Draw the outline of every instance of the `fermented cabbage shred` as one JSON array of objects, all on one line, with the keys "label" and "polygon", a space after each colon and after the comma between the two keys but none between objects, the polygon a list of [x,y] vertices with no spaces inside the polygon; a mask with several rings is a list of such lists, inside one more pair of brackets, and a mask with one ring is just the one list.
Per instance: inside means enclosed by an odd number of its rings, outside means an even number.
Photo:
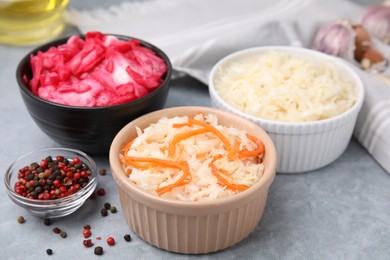
[{"label": "fermented cabbage shred", "polygon": [[306,122],[327,119],[338,115],[350,109],[357,102],[357,92],[354,81],[340,69],[338,65],[330,61],[325,61],[279,51],[270,51],[224,65],[218,69],[215,80],[215,88],[222,99],[235,108],[250,115],[265,119],[288,122]]},{"label": "fermented cabbage shred", "polygon": [[[256,183],[264,173],[263,157],[264,153],[264,147],[261,141],[242,130],[218,124],[217,115],[200,113],[192,118],[186,116],[169,118],[164,117],[144,129],[137,128],[138,136],[127,145],[120,155],[122,159],[124,168],[130,180],[145,190],[163,197],[184,201],[194,201],[211,200],[230,196],[243,191]],[[202,133],[189,136],[192,131],[198,131]],[[187,164],[189,174],[185,177],[186,166]],[[169,188],[173,183],[178,184],[173,188]],[[190,137],[180,139],[184,134]],[[183,175],[185,179],[179,183]],[[221,133],[223,137],[217,135]]]}]

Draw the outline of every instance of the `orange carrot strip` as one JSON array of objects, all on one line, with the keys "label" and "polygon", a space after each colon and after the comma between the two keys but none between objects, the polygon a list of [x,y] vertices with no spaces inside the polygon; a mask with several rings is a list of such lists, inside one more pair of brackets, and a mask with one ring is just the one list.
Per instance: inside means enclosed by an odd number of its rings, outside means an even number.
[{"label": "orange carrot strip", "polygon": [[154,166],[162,166],[170,168],[177,168],[182,169],[183,167],[183,165],[177,162],[161,159],[157,158],[147,157],[141,157],[129,156],[125,156],[125,158],[126,162],[130,162],[134,161],[144,163],[149,163]]},{"label": "orange carrot strip", "polygon": [[217,129],[211,125],[205,122],[197,120],[190,118],[188,122],[194,124],[202,126],[206,129],[207,129],[213,133],[222,141],[224,145],[226,150],[228,151],[229,157],[234,157],[230,143],[228,139]]},{"label": "orange carrot strip", "polygon": [[133,144],[134,140],[133,138],[130,142],[129,141],[123,149],[122,147],[121,153],[122,151],[124,155],[126,155],[130,149],[132,144]]},{"label": "orange carrot strip", "polygon": [[207,154],[207,152],[202,152],[204,153],[198,153],[196,154],[196,158],[200,159],[201,158],[205,158]]},{"label": "orange carrot strip", "polygon": [[172,157],[173,156],[175,151],[175,147],[177,143],[183,140],[199,134],[205,133],[210,131],[209,129],[201,128],[199,129],[198,129],[191,131],[178,134],[176,134],[171,142],[168,147],[168,155]]},{"label": "orange carrot strip", "polygon": [[167,146],[164,146],[160,148],[160,151],[164,153],[168,148]]},{"label": "orange carrot strip", "polygon": [[175,182],[160,188],[156,189],[157,194],[161,196],[162,194],[171,190],[176,187],[181,186],[186,184],[185,181],[189,175],[191,179],[192,178],[189,171],[189,167],[187,163],[188,162],[177,162],[156,158],[136,157],[132,157],[128,156],[124,159],[130,164],[135,165],[135,167],[141,166],[140,167],[142,170],[145,165],[141,164],[144,163],[148,163],[153,167],[161,167],[176,168],[182,170],[183,172],[182,176]]},{"label": "orange carrot strip", "polygon": [[212,172],[223,185],[227,187],[226,188],[230,189],[234,191],[239,190],[245,190],[249,188],[249,187],[245,185],[235,184],[231,183],[227,180],[221,175],[220,176],[219,171],[221,171],[228,175],[228,172],[222,169],[217,169],[217,168],[214,164],[215,161],[223,157],[221,154],[219,155],[214,156],[213,160],[209,163],[209,167],[210,167]]},{"label": "orange carrot strip", "polygon": [[187,184],[183,182],[186,180],[187,176],[189,176],[192,178],[189,171],[189,167],[187,163],[187,162],[184,161],[179,164],[183,166],[183,169],[182,167],[183,172],[182,176],[177,181],[173,183],[157,189],[157,191],[156,189],[157,194],[161,196],[162,194],[172,190],[173,188],[181,186]]},{"label": "orange carrot strip", "polygon": [[229,160],[233,160],[234,158],[234,157],[238,156],[239,149],[241,142],[242,141],[238,138],[236,138],[233,144],[232,149],[232,153],[227,155]]},{"label": "orange carrot strip", "polygon": [[253,157],[258,156],[264,152],[264,146],[262,142],[257,138],[248,134],[247,135],[248,139],[249,139],[253,142],[257,144],[258,148],[257,149],[253,151],[244,150],[237,152],[239,153],[239,157]]}]

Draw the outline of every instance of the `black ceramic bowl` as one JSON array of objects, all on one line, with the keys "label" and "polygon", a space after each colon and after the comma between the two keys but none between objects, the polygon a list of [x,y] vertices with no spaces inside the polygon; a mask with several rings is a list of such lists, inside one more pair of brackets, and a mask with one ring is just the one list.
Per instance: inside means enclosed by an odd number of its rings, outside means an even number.
[{"label": "black ceramic bowl", "polygon": [[120,39],[125,40],[135,39],[141,42],[142,46],[150,49],[163,59],[167,65],[168,70],[163,76],[163,80],[160,86],[145,96],[133,101],[117,105],[101,107],[82,107],[68,106],[51,102],[40,98],[32,93],[25,77],[29,80],[32,78],[32,72],[30,64],[30,55],[35,54],[39,51],[44,52],[53,46],[57,46],[66,43],[68,38],[59,39],[38,47],[29,53],[22,59],[17,68],[16,77],[23,100],[31,116],[40,129],[56,142],[67,147],[81,150],[93,154],[107,154],[111,143],[118,131],[130,121],[144,114],[163,108],[165,104],[169,89],[172,71],[172,66],[168,57],[163,51],[149,43],[142,40],[130,37],[118,35],[113,35]]}]

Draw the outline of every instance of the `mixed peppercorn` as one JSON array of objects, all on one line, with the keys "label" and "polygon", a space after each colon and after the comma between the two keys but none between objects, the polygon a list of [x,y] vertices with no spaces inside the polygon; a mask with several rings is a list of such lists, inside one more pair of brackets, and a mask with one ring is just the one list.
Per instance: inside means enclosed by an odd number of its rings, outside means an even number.
[{"label": "mixed peppercorn", "polygon": [[[36,181],[36,176],[38,176],[39,187],[42,187],[41,182],[43,180],[49,188],[43,187],[43,193],[47,193],[51,196],[52,190],[56,190],[65,185],[64,182],[72,180],[72,186],[78,185],[78,180],[86,177],[81,176],[82,175],[88,177],[88,182],[91,173],[87,166],[81,162],[78,158],[74,158],[71,160],[58,156],[54,159],[49,156],[42,160],[40,164],[34,163],[19,170],[18,179],[21,184],[15,185],[15,191],[21,195],[32,199],[40,199],[39,195],[35,198],[31,192],[35,191],[29,188],[31,184],[28,184],[31,180]],[[92,232],[91,225],[85,223],[82,234],[84,238],[83,245],[88,248],[95,245],[92,238]],[[110,213],[117,213],[117,208],[113,206],[109,202],[105,202],[100,212],[102,216],[106,216]],[[67,238],[67,233],[58,227],[52,228],[52,232],[63,238]],[[104,188],[100,188],[91,195],[91,199],[95,198],[97,193],[98,196],[105,196],[106,193]],[[94,249],[94,255],[104,255],[104,250],[102,246],[97,245]],[[110,236],[106,238],[107,245],[112,246],[116,244],[115,237]],[[43,222],[44,225],[49,226],[52,224],[52,220],[44,217]],[[122,237],[125,241],[129,242],[132,240],[131,235],[127,234]],[[16,219],[21,224],[25,222],[24,216],[20,216]],[[53,255],[53,250],[47,247],[46,252],[47,255]],[[52,180],[53,175],[58,169],[59,173],[55,174],[57,176],[61,175],[62,179],[56,177]],[[100,175],[105,175],[106,171],[105,168],[98,171]],[[61,182],[61,186],[58,187],[54,183],[55,179]],[[62,193],[62,197],[72,194],[72,192]],[[54,197],[50,196],[50,199],[60,198],[56,193]],[[82,171],[86,171],[90,173],[87,176],[85,173],[81,174]],[[96,242],[100,243],[97,241],[103,239],[100,237],[96,237]],[[53,181],[49,187],[48,182],[51,180]],[[76,173],[80,173],[80,178],[77,177]],[[87,184],[81,185],[79,186],[83,187]],[[69,172],[70,172],[74,175],[72,176]],[[19,187],[25,187],[25,189]],[[41,174],[41,179],[39,174]]]},{"label": "mixed peppercorn", "polygon": [[30,199],[47,200],[62,198],[75,193],[87,185],[90,181],[91,171],[88,166],[77,157],[72,159],[68,159],[63,156],[56,156],[54,160],[51,156],[43,158],[40,163],[34,162],[29,165],[19,169],[18,176],[18,180],[14,186],[14,191],[20,195]]}]

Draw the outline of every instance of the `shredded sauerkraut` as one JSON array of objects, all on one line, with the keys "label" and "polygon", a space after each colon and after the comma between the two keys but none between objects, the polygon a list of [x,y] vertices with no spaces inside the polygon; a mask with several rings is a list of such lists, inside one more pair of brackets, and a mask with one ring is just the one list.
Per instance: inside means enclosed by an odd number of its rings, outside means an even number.
[{"label": "shredded sauerkraut", "polygon": [[339,69],[338,65],[330,61],[325,61],[280,51],[270,51],[221,67],[217,73],[215,80],[215,88],[223,100],[237,109],[248,114],[265,119],[289,122],[304,122],[321,120],[333,117],[346,111],[354,105],[357,99],[357,91],[353,80]]},{"label": "shredded sauerkraut", "polygon": [[[218,119],[215,115],[199,113],[192,119],[186,116],[169,118],[163,117],[157,123],[153,124],[142,130],[137,128],[138,137],[131,141],[121,155],[125,171],[129,175],[129,179],[145,190],[155,192],[162,197],[184,201],[193,201],[210,200],[233,195],[255,184],[263,174],[264,166],[262,162],[264,147],[260,141],[249,135],[245,131],[230,127],[223,126],[218,124]],[[182,182],[172,189],[165,189],[177,182],[184,176],[186,164],[190,173]],[[216,130],[187,136],[194,131],[201,131],[210,126]],[[225,139],[225,144],[217,133],[222,134]],[[187,137],[177,142],[178,138],[184,135]],[[168,163],[179,167],[168,167]],[[221,180],[225,180],[230,184],[226,185]],[[262,152],[256,153],[262,148]],[[206,127],[201,125],[207,123]],[[196,123],[191,124],[191,120]]]}]

